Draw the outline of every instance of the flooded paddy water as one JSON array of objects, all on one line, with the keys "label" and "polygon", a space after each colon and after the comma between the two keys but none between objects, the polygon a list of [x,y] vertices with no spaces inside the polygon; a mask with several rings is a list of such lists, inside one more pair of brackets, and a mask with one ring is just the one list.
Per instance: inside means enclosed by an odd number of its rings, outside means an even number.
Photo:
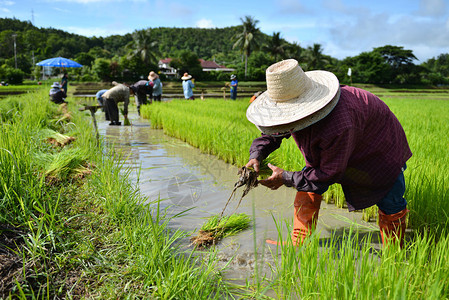
[{"label": "flooded paddy water", "polygon": [[[152,129],[148,120],[140,119],[135,112],[131,111],[129,116],[133,126],[109,126],[103,115],[99,110],[97,117],[100,135],[104,137],[107,143],[112,143],[117,152],[121,154],[125,165],[134,169],[131,179],[137,183],[142,193],[152,200],[161,199],[160,207],[167,210],[168,217],[187,211],[181,216],[175,217],[169,222],[171,228],[189,231],[193,237],[208,217],[221,213],[238,178],[238,167],[226,163],[211,155],[203,154],[199,150],[180,140],[165,135],[162,130]],[[257,259],[259,276],[270,272],[269,264],[273,261],[272,253],[276,253],[276,246],[266,244],[265,239],[278,239],[278,233],[274,219],[280,224],[285,224],[285,219],[291,225],[293,214],[293,202],[296,192],[293,188],[282,187],[275,192],[260,185],[245,196],[237,209],[237,204],[243,189],[237,190],[235,199],[229,203],[224,215],[235,213],[247,213],[253,220],[253,225],[248,229],[236,235],[224,239],[217,245],[219,262],[222,266],[229,264],[226,276],[235,279],[246,279],[253,273]],[[378,228],[374,222],[369,223],[362,221],[362,212],[349,212],[345,209],[339,209],[323,201],[319,215],[317,229],[323,242],[333,234],[340,235],[355,223],[359,224],[360,234],[376,232]],[[184,248],[192,248],[188,237],[181,243]],[[372,239],[374,248],[379,248],[377,232]],[[284,239],[289,237],[289,230],[283,226],[282,232]]]}]

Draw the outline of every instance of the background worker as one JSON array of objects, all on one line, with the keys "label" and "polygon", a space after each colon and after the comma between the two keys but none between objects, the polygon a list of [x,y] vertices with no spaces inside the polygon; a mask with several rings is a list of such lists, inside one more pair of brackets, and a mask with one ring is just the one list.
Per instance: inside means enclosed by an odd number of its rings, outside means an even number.
[{"label": "background worker", "polygon": [[230,96],[231,100],[236,100],[237,96],[237,92],[238,82],[236,75],[232,74],[230,78],[231,79],[230,88]]},{"label": "background worker", "polygon": [[[316,224],[323,194],[331,184],[338,183],[342,186],[349,211],[360,210],[377,204],[379,210],[379,225],[384,245],[389,239],[396,239],[402,244],[404,239],[407,211],[407,203],[403,196],[405,191],[404,171],[406,167],[405,163],[412,155],[402,126],[386,104],[373,94],[358,88],[347,86],[340,86],[337,78],[334,74],[324,71],[303,72],[295,59],[289,59],[272,65],[266,70],[267,90],[253,101],[247,109],[247,118],[264,134],[254,140],[250,148],[250,159],[246,166],[253,167],[258,172],[261,161],[280,146],[284,138],[293,137],[305,159],[306,165],[301,171],[288,172],[274,165],[268,164],[273,173],[268,179],[259,182],[274,190],[283,185],[296,188],[298,192],[294,201],[294,224],[292,234],[292,242],[296,245],[302,242]],[[277,244],[275,241],[267,240],[268,243]]]},{"label": "background worker", "polygon": [[186,72],[186,74],[185,72],[182,78],[181,76],[183,90],[184,96],[186,100],[194,100],[195,98],[194,99],[193,89],[195,86],[193,82],[192,76]]},{"label": "background worker", "polygon": [[[135,97],[138,114],[140,117],[140,109],[141,105],[143,105],[147,104],[147,94],[148,94],[152,93],[153,88],[152,86],[152,82],[150,85],[148,80],[139,80],[139,81],[131,85],[130,88],[136,96]],[[151,104],[151,99],[150,102]]]},{"label": "background worker", "polygon": [[61,87],[67,95],[68,89],[68,75],[65,71],[61,80]]},{"label": "background worker", "polygon": [[158,74],[157,74],[153,71],[152,70],[149,74],[148,78],[152,84],[152,88],[153,88],[152,92],[152,96],[154,100],[159,102],[161,101],[162,93],[162,86],[163,86]]},{"label": "background worker", "polygon": [[119,122],[119,114],[118,103],[123,102],[124,104],[124,111],[123,109],[124,118],[127,119],[128,111],[129,100],[130,94],[133,95],[133,91],[127,85],[123,84],[116,84],[114,87],[105,92],[102,96],[104,100],[105,111],[109,115],[110,121],[109,125],[121,125],[121,122]]},{"label": "background worker", "polygon": [[60,84],[58,83],[60,82],[54,82],[51,86],[51,88],[49,92],[50,100],[55,103],[57,104],[68,103],[65,99],[67,96],[63,89],[62,91]]},{"label": "background worker", "polygon": [[102,106],[102,111],[105,112],[105,120],[110,120],[108,112],[105,109],[105,101],[102,96],[103,96],[104,93],[108,91],[108,89],[101,89],[103,90],[99,90],[96,94],[96,96],[95,96],[99,105]]}]

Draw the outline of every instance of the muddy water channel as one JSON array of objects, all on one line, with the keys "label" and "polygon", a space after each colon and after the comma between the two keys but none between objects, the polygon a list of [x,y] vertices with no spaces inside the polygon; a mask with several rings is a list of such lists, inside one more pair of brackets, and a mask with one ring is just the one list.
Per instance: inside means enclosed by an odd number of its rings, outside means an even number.
[{"label": "muddy water channel", "polygon": [[[164,135],[162,130],[151,129],[149,121],[139,119],[136,114],[130,114],[131,126],[109,126],[101,113],[97,112],[98,125],[100,133],[108,143],[113,143],[116,150],[121,154],[125,164],[136,170],[131,179],[138,182],[141,192],[153,200],[160,198],[161,209],[167,209],[168,215],[172,216],[188,210],[184,215],[174,218],[170,223],[170,227],[188,231],[195,235],[207,217],[221,213],[238,178],[237,173],[238,167],[225,163],[211,155],[203,154],[197,149],[180,140]],[[237,209],[237,204],[242,191],[237,191],[237,198],[231,201],[224,214],[230,215],[235,212],[245,213],[254,218],[253,226],[237,235],[223,240],[218,244],[220,264],[229,264],[227,276],[234,279],[244,279],[251,275],[254,270],[256,262],[255,252],[260,273],[269,273],[269,265],[273,258],[271,252],[276,252],[276,247],[265,243],[266,238],[277,239],[279,235],[273,218],[280,224],[291,223],[293,214],[293,201],[297,190],[285,187],[273,191],[262,186],[258,186],[245,197]],[[317,228],[323,241],[334,233],[340,234],[354,223],[362,225],[365,231],[377,230],[375,223],[367,223],[361,220],[362,213],[349,213],[345,210],[322,202]],[[283,228],[282,233],[285,239],[289,234],[288,229]],[[182,242],[185,248],[191,247],[188,239]]]}]

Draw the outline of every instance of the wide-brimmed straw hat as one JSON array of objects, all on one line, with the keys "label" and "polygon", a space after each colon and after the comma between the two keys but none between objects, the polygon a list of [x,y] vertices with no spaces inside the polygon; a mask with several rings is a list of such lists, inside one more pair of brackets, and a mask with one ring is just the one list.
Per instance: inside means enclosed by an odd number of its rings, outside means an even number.
[{"label": "wide-brimmed straw hat", "polygon": [[180,78],[183,80],[188,80],[192,78],[192,76],[186,72],[187,73],[184,73],[183,77]]},{"label": "wide-brimmed straw hat", "polygon": [[153,71],[152,70],[149,74],[148,79],[153,80],[159,77],[158,74],[157,74]]},{"label": "wide-brimmed straw hat", "polygon": [[59,82],[52,82],[54,83],[50,86],[53,88],[60,88],[61,87]]},{"label": "wide-brimmed straw hat", "polygon": [[295,59],[288,59],[272,65],[266,71],[267,91],[256,98],[250,105],[247,110],[246,115],[249,121],[255,124],[263,133],[270,134],[279,134],[297,131],[307,127],[319,121],[329,114],[338,102],[340,94],[339,84],[339,80],[333,73],[325,71],[314,71],[304,72]]}]

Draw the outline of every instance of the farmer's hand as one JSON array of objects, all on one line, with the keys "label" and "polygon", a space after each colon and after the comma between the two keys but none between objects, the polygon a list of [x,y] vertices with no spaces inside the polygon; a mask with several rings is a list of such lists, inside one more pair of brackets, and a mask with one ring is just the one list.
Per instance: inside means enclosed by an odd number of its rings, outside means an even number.
[{"label": "farmer's hand", "polygon": [[273,172],[271,176],[265,180],[260,180],[259,183],[273,190],[277,189],[284,184],[282,175],[284,171],[284,170],[280,168],[269,163],[268,166]]},{"label": "farmer's hand", "polygon": [[249,161],[245,166],[246,168],[250,168],[251,166],[256,172],[258,176],[259,173],[259,168],[260,164],[258,160],[254,158],[250,160]]}]

